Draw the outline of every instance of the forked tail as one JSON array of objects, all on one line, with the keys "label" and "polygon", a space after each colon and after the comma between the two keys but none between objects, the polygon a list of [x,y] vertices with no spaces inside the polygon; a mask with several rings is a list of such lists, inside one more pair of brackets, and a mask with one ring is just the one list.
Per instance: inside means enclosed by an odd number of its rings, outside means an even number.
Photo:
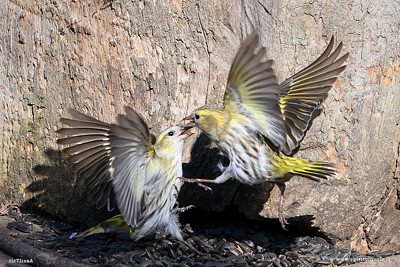
[{"label": "forked tail", "polygon": [[331,163],[319,161],[312,161],[305,159],[299,159],[281,155],[274,158],[276,159],[275,166],[279,176],[284,176],[289,174],[302,176],[310,179],[316,181],[320,181],[320,179],[326,179],[331,176],[335,175],[337,171],[334,165]]}]

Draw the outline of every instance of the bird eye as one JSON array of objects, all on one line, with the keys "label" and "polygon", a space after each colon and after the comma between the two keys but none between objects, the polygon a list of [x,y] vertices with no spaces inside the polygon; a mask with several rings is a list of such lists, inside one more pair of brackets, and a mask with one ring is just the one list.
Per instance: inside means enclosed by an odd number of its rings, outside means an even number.
[{"label": "bird eye", "polygon": [[169,137],[170,136],[173,136],[174,135],[173,131],[172,131],[168,132]]},{"label": "bird eye", "polygon": [[195,117],[195,118],[197,121],[200,117],[200,115],[196,114]]}]

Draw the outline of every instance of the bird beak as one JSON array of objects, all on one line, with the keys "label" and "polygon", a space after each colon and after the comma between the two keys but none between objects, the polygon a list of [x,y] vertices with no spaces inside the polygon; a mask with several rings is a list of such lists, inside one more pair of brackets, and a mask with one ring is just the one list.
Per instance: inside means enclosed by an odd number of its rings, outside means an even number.
[{"label": "bird beak", "polygon": [[191,128],[195,126],[196,126],[192,115],[190,115],[181,120],[184,121],[184,125]]},{"label": "bird beak", "polygon": [[191,126],[182,126],[181,131],[181,133],[177,136],[181,137],[186,138],[192,135],[193,133],[192,134],[189,130],[193,127]]}]

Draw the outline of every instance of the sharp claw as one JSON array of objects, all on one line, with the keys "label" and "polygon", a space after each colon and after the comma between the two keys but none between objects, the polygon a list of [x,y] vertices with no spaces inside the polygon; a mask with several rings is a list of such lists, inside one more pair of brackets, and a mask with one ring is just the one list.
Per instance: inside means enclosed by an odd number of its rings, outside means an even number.
[{"label": "sharp claw", "polygon": [[199,182],[197,182],[197,184],[198,186],[204,188],[207,192],[207,190],[211,192],[212,194],[212,189],[210,187],[206,186],[203,184]]},{"label": "sharp claw", "polygon": [[[207,190],[211,192],[212,192],[212,189],[210,187],[206,186],[200,182],[198,181],[203,179],[201,179],[189,178],[179,177],[183,182],[192,183],[196,183],[198,186],[204,188],[207,192]],[[211,179],[210,181],[212,181]]]},{"label": "sharp claw", "polygon": [[285,188],[285,184],[283,183],[278,183],[277,185],[281,192],[280,200],[279,204],[278,213],[279,223],[280,221],[282,227],[285,231],[289,231],[285,228],[285,225],[289,224],[285,218],[283,212],[285,210],[283,207],[284,194]]},{"label": "sharp claw", "polygon": [[182,207],[177,209],[177,212],[181,213],[187,211],[188,210],[197,207],[194,205],[188,205],[190,206]]},{"label": "sharp claw", "polygon": [[293,203],[284,208],[282,207],[279,208],[279,222],[280,222],[283,229],[287,231],[289,231],[284,226],[289,224],[285,217],[284,216],[283,211],[285,211],[289,209],[293,208],[299,205],[301,205],[297,202],[293,202]]},{"label": "sharp claw", "polygon": [[284,214],[279,214],[279,221],[283,230],[288,231],[285,226],[286,225],[288,225],[289,224],[283,215]]}]

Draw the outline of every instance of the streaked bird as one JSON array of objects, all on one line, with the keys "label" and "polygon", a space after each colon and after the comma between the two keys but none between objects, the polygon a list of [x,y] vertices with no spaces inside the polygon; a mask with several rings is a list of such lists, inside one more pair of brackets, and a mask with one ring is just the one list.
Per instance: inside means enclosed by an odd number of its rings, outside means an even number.
[{"label": "streaked bird", "polygon": [[[94,234],[105,233],[121,233],[130,235],[133,239],[137,238],[135,228],[128,225],[122,215],[123,214],[119,214],[97,225],[86,230],[82,233],[74,236],[74,237],[79,238],[85,238],[90,236]],[[183,212],[194,207],[195,206],[191,205],[183,208],[175,208],[177,213]],[[194,248],[191,245],[188,246],[192,249]],[[197,252],[196,248],[193,250]]]},{"label": "streaked bird", "polygon": [[338,58],[342,48],[342,43],[331,53],[334,43],[333,38],[321,56],[307,67],[286,80],[282,84],[278,84],[274,75],[271,60],[267,61],[262,60],[265,54],[265,48],[261,48],[255,53],[258,42],[258,35],[254,33],[245,39],[235,58],[231,67],[223,102],[224,108],[212,108],[204,107],[197,109],[185,119],[188,126],[197,126],[217,145],[230,162],[227,167],[219,165],[223,173],[214,180],[200,179],[192,179],[192,182],[198,182],[222,183],[232,177],[243,183],[252,185],[264,182],[276,183],[280,189],[281,195],[279,210],[279,220],[284,230],[287,222],[283,215],[283,199],[286,182],[296,175],[318,181],[335,174],[335,168],[331,163],[301,159],[285,156],[292,152],[303,138],[313,114],[316,109],[327,97],[329,91],[339,75],[346,67],[341,65],[346,61],[348,54]]},{"label": "streaked bird", "polygon": [[188,245],[183,239],[178,223],[178,210],[175,204],[182,184],[182,152],[185,138],[189,135],[188,131],[190,127],[182,126],[176,126],[166,129],[157,137],[151,134],[145,122],[133,109],[126,107],[125,114],[117,117],[118,124],[108,124],[69,108],[69,112],[73,119],[61,118],[61,122],[71,128],[61,128],[56,133],[70,136],[59,140],[58,144],[68,146],[61,151],[67,162],[72,164],[72,170],[76,172],[77,176],[86,179],[85,183],[90,198],[99,208],[105,205],[108,201],[110,209],[118,207],[122,214],[112,218],[102,224],[110,226],[109,231],[120,230],[129,232],[132,238],[137,240],[158,230],[163,229],[177,239]]}]

